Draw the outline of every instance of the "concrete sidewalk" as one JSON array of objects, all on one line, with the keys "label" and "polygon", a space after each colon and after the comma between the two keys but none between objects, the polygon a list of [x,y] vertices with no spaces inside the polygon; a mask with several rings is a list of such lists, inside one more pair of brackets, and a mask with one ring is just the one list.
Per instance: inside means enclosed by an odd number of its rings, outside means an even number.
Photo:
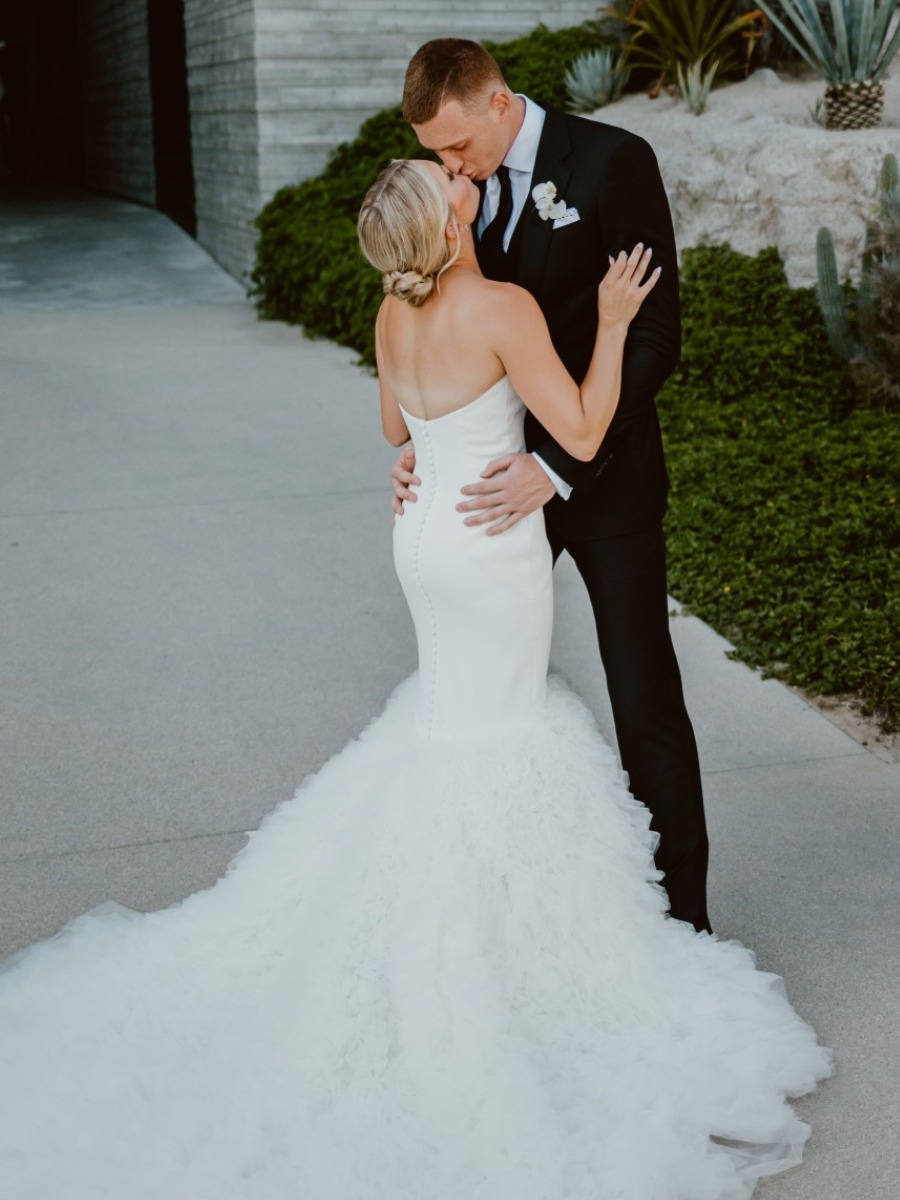
[{"label": "concrete sidewalk", "polygon": [[[73,200],[0,205],[0,512],[2,712],[0,956],[54,932],[67,920],[110,898],[137,909],[158,909],[213,883],[262,817],[379,711],[389,691],[414,667],[414,637],[392,566],[386,469],[394,453],[380,438],[376,383],[339,347],[305,341],[296,329],[258,321],[241,288],[158,213],[79,194]],[[762,967],[784,975],[793,1003],[837,1052],[838,1075],[799,1107],[815,1130],[802,1168],[759,1187],[762,1200],[879,1200],[900,1195],[897,1116],[900,1105],[900,971],[896,846],[900,817],[900,765],[883,763],[784,687],[726,658],[727,643],[694,618],[677,616],[672,624],[703,760],[713,850],[712,913],[719,937],[736,937],[755,949]],[[586,595],[570,563],[557,567],[554,664],[593,705],[604,732],[612,732]]]}]

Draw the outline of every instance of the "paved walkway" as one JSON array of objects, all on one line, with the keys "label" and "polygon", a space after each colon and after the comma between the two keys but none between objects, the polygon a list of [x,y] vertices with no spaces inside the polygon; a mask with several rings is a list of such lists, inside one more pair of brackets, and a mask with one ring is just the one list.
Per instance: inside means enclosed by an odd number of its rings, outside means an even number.
[{"label": "paved walkway", "polygon": [[[2,734],[0,956],[53,932],[68,919],[110,898],[137,909],[161,908],[214,881],[265,813],[378,712],[388,691],[414,667],[414,637],[391,566],[386,469],[393,452],[380,440],[375,384],[344,350],[304,340],[295,328],[258,322],[240,287],[167,220],[150,210],[76,193],[0,204],[0,515]],[[673,617],[673,628],[701,748],[713,845],[712,910],[718,933],[755,947],[761,966],[784,975],[794,1003],[838,1054],[838,1075],[801,1106],[815,1130],[804,1167],[760,1187],[761,1200],[879,1200],[900,1195],[897,1118],[900,1109],[897,836],[900,825],[900,766],[881,762],[786,689],[725,658],[726,643],[695,618]],[[554,663],[594,705],[603,730],[612,735],[586,598],[569,563],[558,567]]]}]

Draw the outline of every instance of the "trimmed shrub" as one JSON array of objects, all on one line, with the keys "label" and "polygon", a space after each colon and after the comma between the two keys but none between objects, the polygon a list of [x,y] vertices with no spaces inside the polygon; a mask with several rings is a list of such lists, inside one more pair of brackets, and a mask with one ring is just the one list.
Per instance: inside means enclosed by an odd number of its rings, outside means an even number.
[{"label": "trimmed shrub", "polygon": [[900,416],[852,406],[852,378],[828,345],[813,289],[790,289],[774,249],[749,258],[724,247],[687,250],[683,261],[684,349],[680,365],[659,396],[659,404],[673,489],[667,522],[671,592],[734,643],[738,657],[788,682],[822,693],[860,692],[866,711],[878,713],[886,730],[900,724],[900,494]]},{"label": "trimmed shrub", "polygon": [[398,108],[383,110],[364,123],[357,138],[336,148],[321,176],[279,190],[258,216],[255,223],[260,232],[251,290],[261,317],[303,325],[306,336],[324,336],[358,351],[364,364],[374,365],[374,319],[383,295],[378,275],[364,259],[357,243],[356,219],[363,196],[380,171],[394,158],[422,157],[421,148]]}]

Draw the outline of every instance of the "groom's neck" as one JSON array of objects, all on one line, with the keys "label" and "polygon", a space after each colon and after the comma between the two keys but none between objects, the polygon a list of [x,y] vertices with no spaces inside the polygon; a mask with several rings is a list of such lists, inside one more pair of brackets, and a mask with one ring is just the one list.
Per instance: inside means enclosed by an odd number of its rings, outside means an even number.
[{"label": "groom's neck", "polygon": [[526,112],[526,104],[520,95],[513,94],[510,109],[510,137],[507,151],[512,147],[523,125]]}]

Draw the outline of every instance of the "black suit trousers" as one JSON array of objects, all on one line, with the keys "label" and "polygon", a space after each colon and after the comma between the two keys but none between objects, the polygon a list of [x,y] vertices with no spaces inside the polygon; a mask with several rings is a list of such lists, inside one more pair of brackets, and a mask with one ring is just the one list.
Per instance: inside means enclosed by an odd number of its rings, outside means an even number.
[{"label": "black suit trousers", "polygon": [[655,863],[663,873],[672,917],[686,921],[699,930],[710,930],[706,898],[708,847],[698,755],[692,726],[684,703],[681,677],[669,631],[665,547],[661,523],[635,532],[585,541],[571,541],[548,529],[555,560],[564,549],[572,556],[587,588],[594,613],[602,662],[605,670],[622,764],[629,776],[631,791],[652,813],[651,827],[661,836]]}]

